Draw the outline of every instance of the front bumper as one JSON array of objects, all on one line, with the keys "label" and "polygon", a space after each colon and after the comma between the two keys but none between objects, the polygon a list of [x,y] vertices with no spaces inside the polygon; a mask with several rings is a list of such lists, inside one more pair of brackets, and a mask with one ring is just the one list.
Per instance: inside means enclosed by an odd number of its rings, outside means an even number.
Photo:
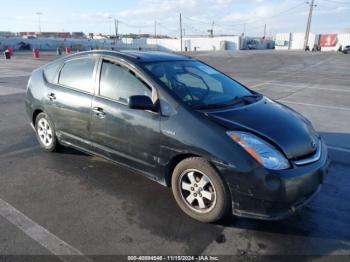
[{"label": "front bumper", "polygon": [[[237,216],[242,217],[255,219],[268,220],[281,220],[287,218],[306,205],[318,194],[321,189],[322,185],[320,185],[315,191],[308,195],[303,197],[294,203],[290,204],[281,202],[271,202],[253,198],[249,199],[248,198],[243,200],[245,206],[249,206],[247,210],[237,209],[235,206],[236,203],[233,203],[232,209],[232,213]],[[254,207],[258,209],[253,210],[249,207]]]},{"label": "front bumper", "polygon": [[328,166],[329,162],[327,154],[327,147],[322,140],[322,151],[320,159],[313,163],[301,166],[294,165],[292,169],[273,171],[260,167],[249,172],[238,172],[232,168],[228,167],[220,170],[228,184],[231,193],[232,203],[232,211],[234,215],[242,217],[269,220],[279,220],[287,217],[310,202],[317,194],[320,190],[325,177],[328,172]]}]

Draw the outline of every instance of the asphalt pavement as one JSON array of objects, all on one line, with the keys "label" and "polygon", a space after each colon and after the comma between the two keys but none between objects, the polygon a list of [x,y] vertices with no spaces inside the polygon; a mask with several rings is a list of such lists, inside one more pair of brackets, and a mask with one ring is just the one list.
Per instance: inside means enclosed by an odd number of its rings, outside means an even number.
[{"label": "asphalt pavement", "polygon": [[46,153],[40,149],[33,132],[28,123],[24,105],[25,89],[31,70],[56,58],[55,54],[42,54],[41,59],[33,59],[29,53],[16,55],[10,60],[0,60],[0,257],[16,260],[22,255],[46,258],[71,261],[72,257],[88,261],[99,261],[103,256],[115,261],[125,259],[115,255],[225,255],[219,261],[255,259],[261,256],[268,258],[281,258],[277,255],[298,255],[298,261],[318,260],[323,261],[350,260],[350,71],[350,56],[333,53],[312,53],[277,51],[242,51],[238,52],[201,52],[187,54],[202,60],[232,76],[247,86],[283,103],[297,110],[309,118],[328,144],[331,159],[330,172],[319,195],[306,207],[294,216],[284,221],[272,222],[230,217],[216,224],[203,224],[188,217],[177,207],[170,190],[137,174],[96,157],[89,156],[68,148],[59,153]]}]

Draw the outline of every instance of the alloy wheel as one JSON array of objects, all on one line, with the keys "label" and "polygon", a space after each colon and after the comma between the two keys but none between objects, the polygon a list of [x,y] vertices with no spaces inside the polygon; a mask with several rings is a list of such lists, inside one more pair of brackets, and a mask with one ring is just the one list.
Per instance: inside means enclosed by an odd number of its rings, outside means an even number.
[{"label": "alloy wheel", "polygon": [[182,198],[188,207],[195,211],[199,213],[207,213],[211,211],[214,207],[216,202],[216,192],[213,184],[209,177],[204,174],[198,170],[193,169],[189,170],[185,170],[180,176],[178,182],[178,187]]},{"label": "alloy wheel", "polygon": [[40,140],[44,146],[49,147],[52,145],[53,141],[53,133],[49,123],[46,118],[42,118],[38,121],[37,125],[38,125],[37,129],[38,135]]}]

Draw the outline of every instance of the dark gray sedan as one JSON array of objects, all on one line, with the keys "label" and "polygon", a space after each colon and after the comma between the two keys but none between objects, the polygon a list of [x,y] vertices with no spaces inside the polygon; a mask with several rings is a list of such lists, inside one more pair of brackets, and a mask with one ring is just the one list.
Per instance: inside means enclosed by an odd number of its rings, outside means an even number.
[{"label": "dark gray sedan", "polygon": [[34,71],[29,81],[26,98],[26,106],[29,118],[42,148],[48,151],[55,151],[64,146],[69,146],[93,155],[99,156],[136,171],[163,185],[171,187],[176,201],[182,210],[190,216],[204,222],[215,222],[230,213],[239,216],[263,219],[282,219],[307,203],[320,189],[327,170],[328,159],[326,145],[307,119],[291,109],[252,90],[204,63],[188,57],[160,52],[122,52],[94,51],[76,54],[53,62]]}]

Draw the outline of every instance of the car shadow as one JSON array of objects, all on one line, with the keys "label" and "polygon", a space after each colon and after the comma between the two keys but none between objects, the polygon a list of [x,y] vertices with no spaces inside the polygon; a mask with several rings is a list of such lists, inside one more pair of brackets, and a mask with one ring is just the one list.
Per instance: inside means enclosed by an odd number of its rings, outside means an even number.
[{"label": "car shadow", "polygon": [[90,155],[81,151],[78,151],[77,149],[69,147],[63,147],[61,148],[56,152],[59,154],[75,155],[88,156]]}]

